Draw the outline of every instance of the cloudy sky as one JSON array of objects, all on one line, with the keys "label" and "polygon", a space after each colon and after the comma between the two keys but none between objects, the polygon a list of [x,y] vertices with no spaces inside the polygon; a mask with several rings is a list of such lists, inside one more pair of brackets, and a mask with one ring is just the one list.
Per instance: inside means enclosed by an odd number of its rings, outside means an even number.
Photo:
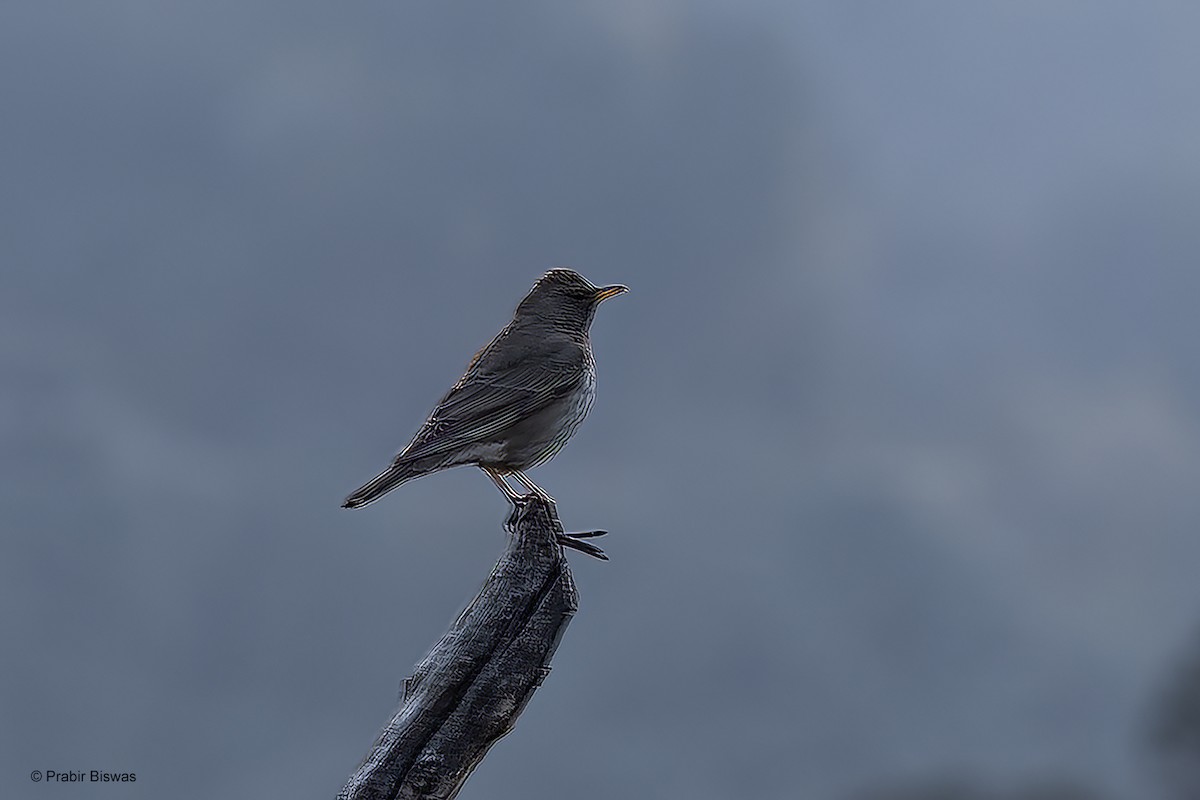
[{"label": "cloudy sky", "polygon": [[572,557],[582,602],[543,689],[462,791],[461,798],[844,798],[859,790],[950,774],[1001,787],[1047,777],[1082,782],[1114,797],[1149,797],[1138,728],[1169,667],[1200,622],[1200,373],[1194,315],[1200,292],[1200,10],[1182,3],[691,2],[334,3],[116,1],[8,4],[0,18],[0,230],[5,251],[0,293],[0,786],[5,797],[90,797],[92,788],[29,783],[32,769],[136,771],[121,797],[332,797],[390,715],[399,683],[476,589],[503,547],[504,501],[477,470],[455,470],[408,484],[364,511],[341,511],[340,499],[384,465],[544,269],[562,264],[633,290],[603,307],[593,328],[600,396],[572,445],[537,473],[569,528],[607,527],[610,564]]}]

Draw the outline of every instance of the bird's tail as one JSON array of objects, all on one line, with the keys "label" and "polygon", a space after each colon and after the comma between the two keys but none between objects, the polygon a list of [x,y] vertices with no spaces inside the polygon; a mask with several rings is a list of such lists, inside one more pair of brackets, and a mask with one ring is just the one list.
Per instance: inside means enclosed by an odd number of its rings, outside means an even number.
[{"label": "bird's tail", "polygon": [[411,462],[397,461],[380,474],[348,496],[342,504],[342,508],[360,508],[373,502],[404,482],[424,474],[422,470],[415,467]]}]

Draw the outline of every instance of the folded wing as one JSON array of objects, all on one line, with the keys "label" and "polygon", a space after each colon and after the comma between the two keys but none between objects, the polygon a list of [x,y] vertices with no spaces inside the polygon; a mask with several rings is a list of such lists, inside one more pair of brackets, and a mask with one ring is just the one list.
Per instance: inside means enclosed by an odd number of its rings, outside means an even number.
[{"label": "folded wing", "polygon": [[578,390],[586,377],[580,366],[585,357],[584,351],[568,342],[555,346],[542,342],[528,355],[502,363],[493,358],[494,341],[472,363],[467,372],[440,402],[411,443],[397,459],[411,460],[452,452],[463,447],[495,441],[510,427],[569,397]]}]

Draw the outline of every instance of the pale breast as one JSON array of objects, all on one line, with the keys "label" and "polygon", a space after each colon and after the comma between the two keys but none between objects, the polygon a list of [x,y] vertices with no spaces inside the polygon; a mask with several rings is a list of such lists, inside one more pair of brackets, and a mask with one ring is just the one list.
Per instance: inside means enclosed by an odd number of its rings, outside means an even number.
[{"label": "pale breast", "polygon": [[551,411],[555,419],[548,427],[548,434],[539,450],[532,458],[530,467],[543,463],[556,455],[573,435],[588,414],[595,398],[596,378],[594,358],[589,346],[585,354],[585,363],[584,378],[578,390],[567,397]]}]

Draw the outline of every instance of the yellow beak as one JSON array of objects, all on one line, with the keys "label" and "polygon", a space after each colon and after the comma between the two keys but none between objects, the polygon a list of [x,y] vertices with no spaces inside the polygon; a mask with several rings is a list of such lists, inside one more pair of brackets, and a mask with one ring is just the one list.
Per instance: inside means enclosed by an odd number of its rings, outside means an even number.
[{"label": "yellow beak", "polygon": [[598,290],[596,294],[596,302],[598,303],[615,296],[629,291],[628,287],[619,284],[604,287]]}]

